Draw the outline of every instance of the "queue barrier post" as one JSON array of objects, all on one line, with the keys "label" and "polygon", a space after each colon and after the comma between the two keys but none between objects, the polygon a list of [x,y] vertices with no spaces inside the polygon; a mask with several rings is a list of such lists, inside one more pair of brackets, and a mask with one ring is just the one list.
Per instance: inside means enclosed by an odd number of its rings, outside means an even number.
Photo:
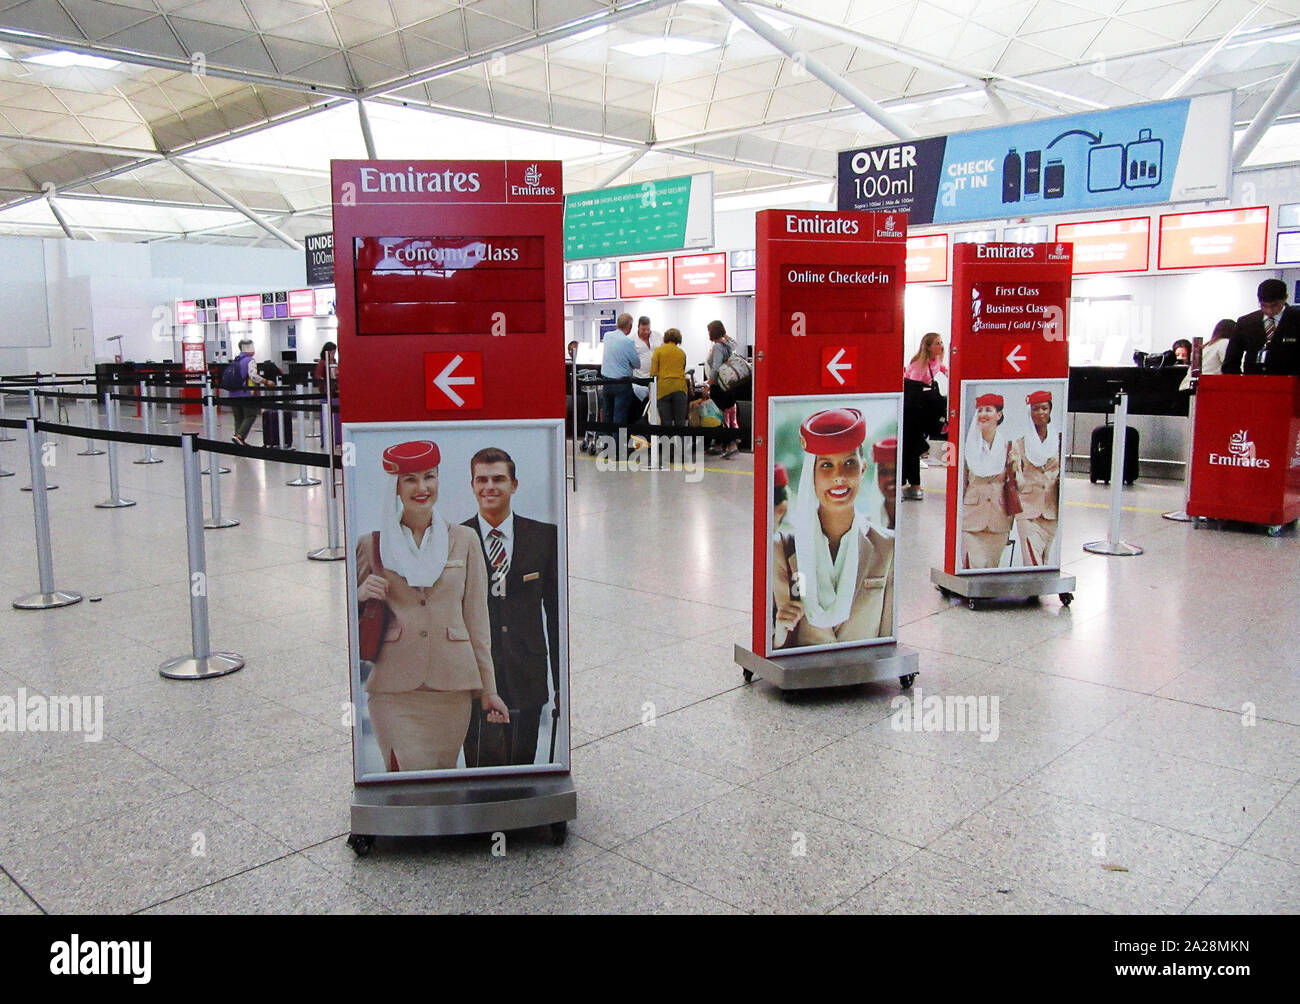
[{"label": "queue barrier post", "polygon": [[1120,524],[1123,504],[1122,499],[1128,408],[1128,394],[1121,390],[1117,395],[1112,437],[1111,493],[1109,534],[1107,540],[1085,543],[1082,548],[1090,553],[1112,556],[1133,556],[1143,554],[1143,548],[1120,540]]},{"label": "queue barrier post", "polygon": [[[216,442],[218,433],[217,406],[215,392],[205,377],[203,395],[203,424],[205,438]],[[211,475],[214,470],[221,474],[230,474],[230,469],[220,465],[220,454],[208,453],[208,467],[201,471],[201,475]]]},{"label": "queue barrier post", "polygon": [[1190,499],[1195,440],[1196,383],[1193,379],[1189,403],[1187,447],[1185,453],[1184,499],[1182,507],[1178,510],[1162,513],[1163,518],[1171,521],[1197,524],[1198,518],[1188,513],[1187,509]]},{"label": "queue barrier post", "polygon": [[[209,483],[210,515],[207,521],[203,523],[204,529],[217,529],[228,528],[240,525],[238,520],[222,516],[222,502],[219,477],[210,477]],[[209,451],[208,458],[209,470],[219,469],[218,454]]]},{"label": "queue barrier post", "polygon": [[33,489],[35,536],[39,582],[39,592],[22,596],[12,601],[13,608],[21,610],[42,610],[67,606],[80,602],[83,598],[81,593],[55,589],[54,581],[48,503],[45,480],[43,437],[36,427],[36,418],[28,417],[27,424],[29,463]]},{"label": "queue barrier post", "polygon": [[[85,399],[86,428],[97,429],[97,409],[93,400],[89,398]],[[79,452],[77,456],[95,456],[104,455],[105,451],[98,448],[95,444],[95,440],[87,437],[85,450]],[[83,395],[87,390],[87,383],[83,378],[81,385]]]},{"label": "queue barrier post", "polygon": [[[28,388],[29,419],[36,420],[40,418],[40,409],[36,386]],[[42,491],[54,490],[58,488],[58,484],[50,483],[42,470]],[[35,481],[29,481],[28,485],[24,486],[20,491],[32,492]]]},{"label": "queue barrier post", "polygon": [[345,551],[339,539],[339,528],[337,490],[335,471],[334,423],[332,413],[332,398],[333,390],[328,367],[326,367],[325,394],[320,410],[322,442],[330,462],[327,468],[329,489],[325,494],[328,541],[326,546],[309,552],[307,556],[309,560],[324,561],[336,561],[345,559]]},{"label": "queue barrier post", "polygon": [[164,416],[159,420],[159,424],[164,425],[176,424],[178,420],[174,413],[173,395],[170,390],[172,383],[168,375],[161,386],[166,389],[162,396],[167,397],[167,403],[165,407]]},{"label": "queue barrier post", "polygon": [[[146,383],[142,380],[139,384],[139,392],[141,399],[141,414],[143,426],[143,432],[147,435],[153,434],[152,421],[152,404],[147,400]],[[132,463],[139,465],[144,465],[162,463],[162,458],[154,457],[152,445],[147,443],[144,448],[144,455]]]},{"label": "queue barrier post", "polygon": [[[0,391],[0,419],[6,418],[6,407],[7,391]],[[15,437],[10,435],[7,428],[0,427],[0,443],[11,442],[16,441]]]},{"label": "queue barrier post", "polygon": [[[136,505],[135,501],[122,498],[119,484],[117,442],[109,439],[107,449],[110,493],[107,500],[95,504],[95,508],[122,508]],[[118,414],[120,405],[108,392],[104,393],[104,403],[106,419],[109,431],[116,432],[119,426]]]},{"label": "queue barrier post", "polygon": [[187,549],[189,574],[189,598],[192,642],[190,654],[166,661],[159,666],[159,675],[172,679],[203,679],[226,675],[243,668],[245,662],[242,656],[232,652],[211,652],[208,611],[208,581],[203,533],[203,510],[201,481],[194,434],[183,434],[181,450],[185,495]]},{"label": "queue barrier post", "polygon": [[[321,480],[310,476],[306,465],[300,465],[298,475],[295,479],[286,482],[286,486],[313,486],[321,484]],[[303,413],[302,434],[305,448],[305,440],[308,438],[306,428],[310,413]],[[305,396],[306,391],[304,385],[298,385],[295,392],[300,396]]]}]

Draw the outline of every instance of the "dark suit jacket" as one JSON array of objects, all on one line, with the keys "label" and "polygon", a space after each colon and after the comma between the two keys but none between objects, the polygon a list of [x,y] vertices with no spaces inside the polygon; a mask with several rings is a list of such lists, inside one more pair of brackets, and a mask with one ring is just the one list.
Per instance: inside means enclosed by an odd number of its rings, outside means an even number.
[{"label": "dark suit jacket", "polygon": [[1300,375],[1300,306],[1286,306],[1278,318],[1277,328],[1263,368],[1254,363],[1256,352],[1264,345],[1263,311],[1254,311],[1238,319],[1236,333],[1230,341],[1225,354],[1222,372],[1226,374]]},{"label": "dark suit jacket", "polygon": [[[508,707],[520,709],[543,706],[549,698],[547,679],[548,658],[555,692],[559,694],[558,549],[556,525],[515,515],[513,553],[506,579],[505,597],[498,596],[489,588],[488,604],[492,641],[491,645],[498,692]],[[474,530],[483,544],[476,515],[461,524]],[[484,558],[491,576],[490,563],[484,546]]]}]

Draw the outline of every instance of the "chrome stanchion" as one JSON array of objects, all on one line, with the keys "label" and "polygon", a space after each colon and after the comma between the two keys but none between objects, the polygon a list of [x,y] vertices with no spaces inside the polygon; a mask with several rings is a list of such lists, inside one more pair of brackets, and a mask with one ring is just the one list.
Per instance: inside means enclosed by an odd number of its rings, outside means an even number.
[{"label": "chrome stanchion", "polygon": [[333,390],[328,367],[326,367],[325,394],[320,411],[322,443],[329,459],[328,474],[328,490],[326,494],[326,508],[328,541],[327,546],[309,552],[307,556],[309,560],[326,561],[344,560],[346,553],[339,540],[339,522],[337,508],[337,483],[335,474],[334,427],[332,412],[332,396]]},{"label": "chrome stanchion", "polygon": [[[216,441],[218,434],[218,422],[216,397],[206,377],[203,389],[203,418],[204,437],[212,441]],[[209,466],[200,472],[204,475],[210,475],[215,468],[220,474],[230,474],[230,469],[220,465],[219,454],[208,453]]]},{"label": "chrome stanchion", "polygon": [[167,403],[165,407],[164,417],[159,420],[159,424],[165,425],[172,424],[176,424],[178,420],[174,413],[173,395],[170,391],[171,383],[168,377],[168,382],[163,385],[166,389],[164,395],[167,399]]},{"label": "chrome stanchion", "polygon": [[[137,502],[121,498],[118,470],[117,441],[109,440],[107,444],[110,496],[103,502],[95,504],[95,508],[117,508],[134,506]],[[118,413],[119,403],[113,399],[109,392],[105,392],[104,401],[106,419],[109,431],[115,432],[119,430]]]},{"label": "chrome stanchion", "polygon": [[1162,517],[1168,520],[1187,523],[1195,523],[1198,518],[1188,513],[1187,508],[1190,500],[1191,484],[1194,456],[1194,448],[1196,399],[1195,384],[1193,384],[1189,405],[1189,433],[1186,454],[1184,486],[1184,498],[1183,505],[1180,510],[1163,513]]},{"label": "chrome stanchion", "polygon": [[[34,387],[28,389],[29,419],[39,419],[40,415],[40,408],[36,389]],[[54,490],[58,488],[58,484],[50,483],[43,473],[42,480],[42,490]],[[33,491],[34,480],[27,485],[20,490],[28,493]]]},{"label": "chrome stanchion", "polygon": [[[86,428],[97,429],[97,414],[94,401],[88,398],[85,402],[86,422]],[[105,451],[96,447],[94,439],[86,438],[86,449],[76,455],[81,456],[96,456],[103,455]],[[81,384],[83,393],[87,390],[87,382],[83,379]]]},{"label": "chrome stanchion", "polygon": [[36,545],[40,591],[19,597],[13,601],[13,607],[22,610],[41,610],[71,605],[81,601],[84,597],[78,592],[57,590],[54,585],[49,516],[45,479],[45,468],[42,462],[42,436],[36,431],[36,418],[27,418],[30,475],[34,486],[33,497]]},{"label": "chrome stanchion", "polygon": [[159,667],[160,676],[175,679],[201,679],[225,675],[241,669],[245,664],[242,656],[231,652],[212,652],[210,646],[208,611],[208,582],[203,534],[203,511],[201,486],[194,434],[183,434],[181,450],[184,480],[192,644],[192,654],[169,660]]},{"label": "chrome stanchion", "polygon": [[[140,404],[143,429],[144,435],[152,435],[152,410],[151,403],[147,400],[142,400]],[[143,456],[132,463],[139,465],[155,464],[163,462],[162,458],[154,457],[151,444],[146,443]],[[146,384],[142,380],[139,385],[140,398],[146,398]]]},{"label": "chrome stanchion", "polygon": [[[7,428],[0,427],[0,443],[16,441],[15,437],[10,435]],[[0,392],[0,419],[4,419],[6,415],[5,411],[6,405],[7,392]]]},{"label": "chrome stanchion", "polygon": [[[306,465],[300,465],[298,475],[295,479],[286,482],[286,486],[313,486],[321,484],[321,480],[310,476]],[[302,413],[302,428],[304,444],[307,437],[306,428],[310,413]],[[296,389],[297,396],[305,396],[305,388],[300,385]]]},{"label": "chrome stanchion", "polygon": [[[203,525],[205,529],[215,529],[228,528],[240,525],[238,520],[223,516],[220,483],[219,477],[210,477],[209,483],[210,514],[209,518]],[[209,470],[219,469],[218,454],[209,451],[208,458]]]},{"label": "chrome stanchion", "polygon": [[1084,550],[1092,553],[1113,556],[1135,556],[1143,553],[1143,548],[1120,540],[1120,523],[1122,511],[1122,499],[1128,408],[1128,394],[1122,390],[1117,396],[1112,438],[1111,495],[1109,536],[1106,540],[1090,542],[1083,545]]}]

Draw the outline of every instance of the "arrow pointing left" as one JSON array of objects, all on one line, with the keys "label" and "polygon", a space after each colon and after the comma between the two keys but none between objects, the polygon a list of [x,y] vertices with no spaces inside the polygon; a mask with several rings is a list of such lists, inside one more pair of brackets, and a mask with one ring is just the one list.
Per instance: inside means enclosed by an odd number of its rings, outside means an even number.
[{"label": "arrow pointing left", "polygon": [[465,399],[453,389],[453,385],[472,385],[476,382],[473,376],[462,376],[458,377],[452,375],[464,360],[462,356],[457,353],[447,364],[443,369],[434,379],[434,385],[440,389],[457,407],[462,407],[465,403]]},{"label": "arrow pointing left", "polygon": [[1027,355],[1021,353],[1021,345],[1017,343],[1006,357],[1006,361],[1017,373],[1021,372],[1021,367],[1019,363],[1024,362],[1028,359]]}]

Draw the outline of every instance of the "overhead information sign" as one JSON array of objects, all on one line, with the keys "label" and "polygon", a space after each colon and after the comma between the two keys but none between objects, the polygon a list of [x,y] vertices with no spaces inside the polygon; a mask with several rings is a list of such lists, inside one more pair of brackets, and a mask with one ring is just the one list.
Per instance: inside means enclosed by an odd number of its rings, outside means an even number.
[{"label": "overhead information sign", "polygon": [[694,175],[595,190],[566,196],[564,211],[564,255],[567,260],[710,247],[714,242],[713,197],[713,173]]},{"label": "overhead information sign", "polygon": [[1008,126],[840,152],[837,199],[840,210],[872,209],[906,211],[913,225],[959,222],[1043,213],[1059,213],[1229,197],[1233,94],[1224,92],[1190,98],[1020,123]]}]

